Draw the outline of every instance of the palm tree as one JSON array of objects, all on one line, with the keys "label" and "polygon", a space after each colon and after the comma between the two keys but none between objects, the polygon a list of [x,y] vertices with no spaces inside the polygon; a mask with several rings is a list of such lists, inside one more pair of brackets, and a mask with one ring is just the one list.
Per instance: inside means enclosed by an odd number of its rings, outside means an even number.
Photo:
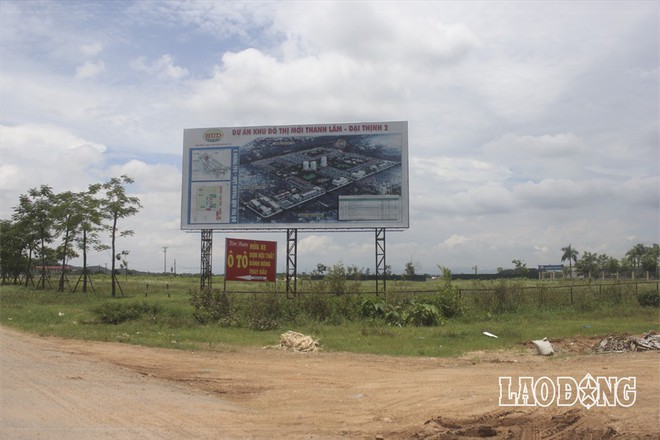
[{"label": "palm tree", "polygon": [[569,263],[569,269],[571,277],[571,279],[573,275],[572,268],[572,264],[573,262],[577,263],[577,257],[579,253],[578,251],[572,248],[571,244],[568,245],[568,246],[561,249],[563,253],[562,257],[561,258],[561,262],[563,262],[568,259]]}]

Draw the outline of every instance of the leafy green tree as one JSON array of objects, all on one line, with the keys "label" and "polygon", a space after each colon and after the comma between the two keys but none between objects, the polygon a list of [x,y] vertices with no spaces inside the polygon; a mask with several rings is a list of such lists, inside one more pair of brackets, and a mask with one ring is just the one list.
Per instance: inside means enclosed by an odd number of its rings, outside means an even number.
[{"label": "leafy green tree", "polygon": [[412,279],[415,275],[415,266],[412,262],[408,262],[405,264],[404,273],[406,278]]},{"label": "leafy green tree", "polygon": [[641,268],[641,264],[642,258],[646,252],[646,247],[642,243],[638,243],[629,250],[625,255],[629,260],[632,266],[632,271],[637,272]]},{"label": "leafy green tree", "polygon": [[598,271],[598,258],[597,254],[587,251],[585,251],[579,261],[576,262],[576,270],[578,274],[591,278],[593,273]]},{"label": "leafy green tree", "polygon": [[56,234],[62,237],[61,243],[57,250],[58,257],[61,261],[62,269],[58,285],[58,292],[63,292],[66,278],[66,269],[67,259],[79,256],[74,249],[74,239],[78,232],[82,218],[82,202],[79,194],[68,191],[55,195],[52,213]]},{"label": "leafy green tree", "polygon": [[561,259],[561,263],[568,259],[569,263],[569,268],[570,276],[573,277],[573,263],[577,263],[577,257],[579,254],[579,252],[573,248],[570,243],[568,246],[561,249],[563,253]]},{"label": "leafy green tree", "polygon": [[619,264],[619,268],[622,273],[630,273],[632,270],[632,264],[629,258],[628,257],[624,257],[620,259]]},{"label": "leafy green tree", "polygon": [[100,207],[103,217],[110,223],[106,226],[110,232],[112,261],[111,268],[111,291],[112,297],[116,297],[116,286],[117,282],[115,266],[116,246],[117,234],[121,237],[132,236],[135,232],[131,230],[120,230],[118,227],[118,220],[137,214],[142,206],[138,197],[127,195],[125,186],[134,183],[133,179],[125,175],[118,178],[112,178],[107,182],[102,185],[104,196],[100,203]]},{"label": "leafy green tree", "polygon": [[646,247],[645,251],[640,260],[641,267],[644,271],[658,275],[658,261],[660,258],[660,248],[657,243],[650,247]]},{"label": "leafy green tree", "polygon": [[82,292],[87,294],[88,288],[89,274],[87,260],[89,250],[92,248],[98,251],[110,249],[109,247],[101,242],[99,234],[102,229],[103,215],[101,208],[101,201],[97,196],[102,189],[102,184],[93,184],[88,186],[88,191],[79,194],[80,202],[80,234],[77,235],[76,240],[77,248],[82,252],[83,262],[83,266],[81,278],[83,282],[82,287]]},{"label": "leafy green tree", "polygon": [[24,267],[27,259],[25,253],[25,242],[18,228],[16,223],[9,220],[0,220],[0,268],[2,279],[2,284],[6,283],[12,278],[14,284],[18,284],[21,271]]},{"label": "leafy green tree", "polygon": [[515,259],[511,261],[514,265],[514,271],[517,275],[522,276],[523,276],[528,272],[528,268],[526,267],[526,263],[519,259]]},{"label": "leafy green tree", "polygon": [[620,264],[618,259],[612,257],[608,257],[609,259],[605,271],[610,274],[614,274],[618,275],[621,270]]},{"label": "leafy green tree", "polygon": [[26,280],[26,287],[31,278],[31,273],[30,269],[32,253],[35,249],[41,261],[41,277],[38,284],[44,289],[47,280],[46,271],[47,261],[50,251],[46,245],[52,243],[55,238],[55,234],[52,219],[52,215],[55,202],[55,195],[52,191],[51,187],[47,185],[43,185],[39,188],[33,188],[29,190],[27,194],[20,195],[19,200],[19,205],[15,208],[13,218],[16,221],[29,249],[29,256],[27,261]]}]

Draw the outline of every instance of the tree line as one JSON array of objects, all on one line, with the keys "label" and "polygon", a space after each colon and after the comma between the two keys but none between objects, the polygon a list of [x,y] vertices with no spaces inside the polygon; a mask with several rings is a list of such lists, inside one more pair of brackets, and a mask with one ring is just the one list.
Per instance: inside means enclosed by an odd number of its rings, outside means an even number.
[{"label": "tree line", "polygon": [[[36,286],[45,289],[48,278],[47,266],[62,265],[57,291],[64,291],[67,261],[82,254],[83,268],[81,278],[83,292],[87,293],[88,285],[87,255],[91,250],[100,251],[110,250],[113,257],[111,266],[112,282],[112,296],[116,297],[116,262],[126,258],[127,251],[116,252],[116,238],[133,235],[133,231],[119,228],[119,220],[136,214],[142,206],[138,197],[130,196],[126,193],[126,186],[135,182],[131,177],[114,177],[103,183],[89,184],[87,191],[54,193],[51,187],[46,185],[31,189],[19,196],[19,202],[9,220],[0,219],[0,270],[3,284],[12,282],[16,284],[23,282],[27,285],[34,282],[33,268],[37,268],[40,273]],[[105,233],[111,244],[105,244],[101,238]]]},{"label": "tree line", "polygon": [[631,273],[640,275],[644,273],[652,274],[657,277],[660,257],[660,247],[657,243],[650,246],[639,243],[631,248],[620,260],[605,254],[599,254],[585,250],[580,258],[579,253],[571,244],[561,249],[562,253],[561,262],[568,260],[569,264],[569,273],[572,277],[573,271],[573,264],[575,264],[575,272],[579,275],[590,278],[595,275],[604,274],[608,274]]},{"label": "tree line", "polygon": [[[639,243],[634,246],[620,259],[604,254],[599,254],[585,250],[580,258],[580,251],[571,245],[561,248],[561,263],[568,262],[569,267],[564,269],[564,274],[573,277],[574,274],[588,278],[603,276],[617,276],[621,274],[634,274],[634,276],[642,276],[646,274],[652,274],[655,278],[659,276],[660,247],[657,243],[649,246]],[[537,269],[528,269],[526,263],[519,259],[513,259],[514,269],[497,268],[498,274],[506,275],[528,276]]]}]

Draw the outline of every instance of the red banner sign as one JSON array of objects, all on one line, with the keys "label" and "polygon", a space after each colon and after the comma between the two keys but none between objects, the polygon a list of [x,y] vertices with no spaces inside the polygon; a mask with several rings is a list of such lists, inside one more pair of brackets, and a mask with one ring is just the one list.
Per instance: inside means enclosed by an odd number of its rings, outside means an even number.
[{"label": "red banner sign", "polygon": [[226,238],[225,281],[276,282],[276,242],[249,240]]}]

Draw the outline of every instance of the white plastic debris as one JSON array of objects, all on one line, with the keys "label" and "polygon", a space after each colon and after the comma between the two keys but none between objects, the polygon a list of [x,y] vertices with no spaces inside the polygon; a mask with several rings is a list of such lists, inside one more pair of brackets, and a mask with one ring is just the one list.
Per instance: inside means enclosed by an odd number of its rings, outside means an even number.
[{"label": "white plastic debris", "polygon": [[555,353],[554,349],[551,344],[546,337],[541,340],[536,340],[532,341],[536,348],[538,353],[541,355],[546,356],[552,355]]},{"label": "white plastic debris", "polygon": [[482,333],[486,336],[493,338],[497,338],[499,337],[489,332],[485,331]]}]

